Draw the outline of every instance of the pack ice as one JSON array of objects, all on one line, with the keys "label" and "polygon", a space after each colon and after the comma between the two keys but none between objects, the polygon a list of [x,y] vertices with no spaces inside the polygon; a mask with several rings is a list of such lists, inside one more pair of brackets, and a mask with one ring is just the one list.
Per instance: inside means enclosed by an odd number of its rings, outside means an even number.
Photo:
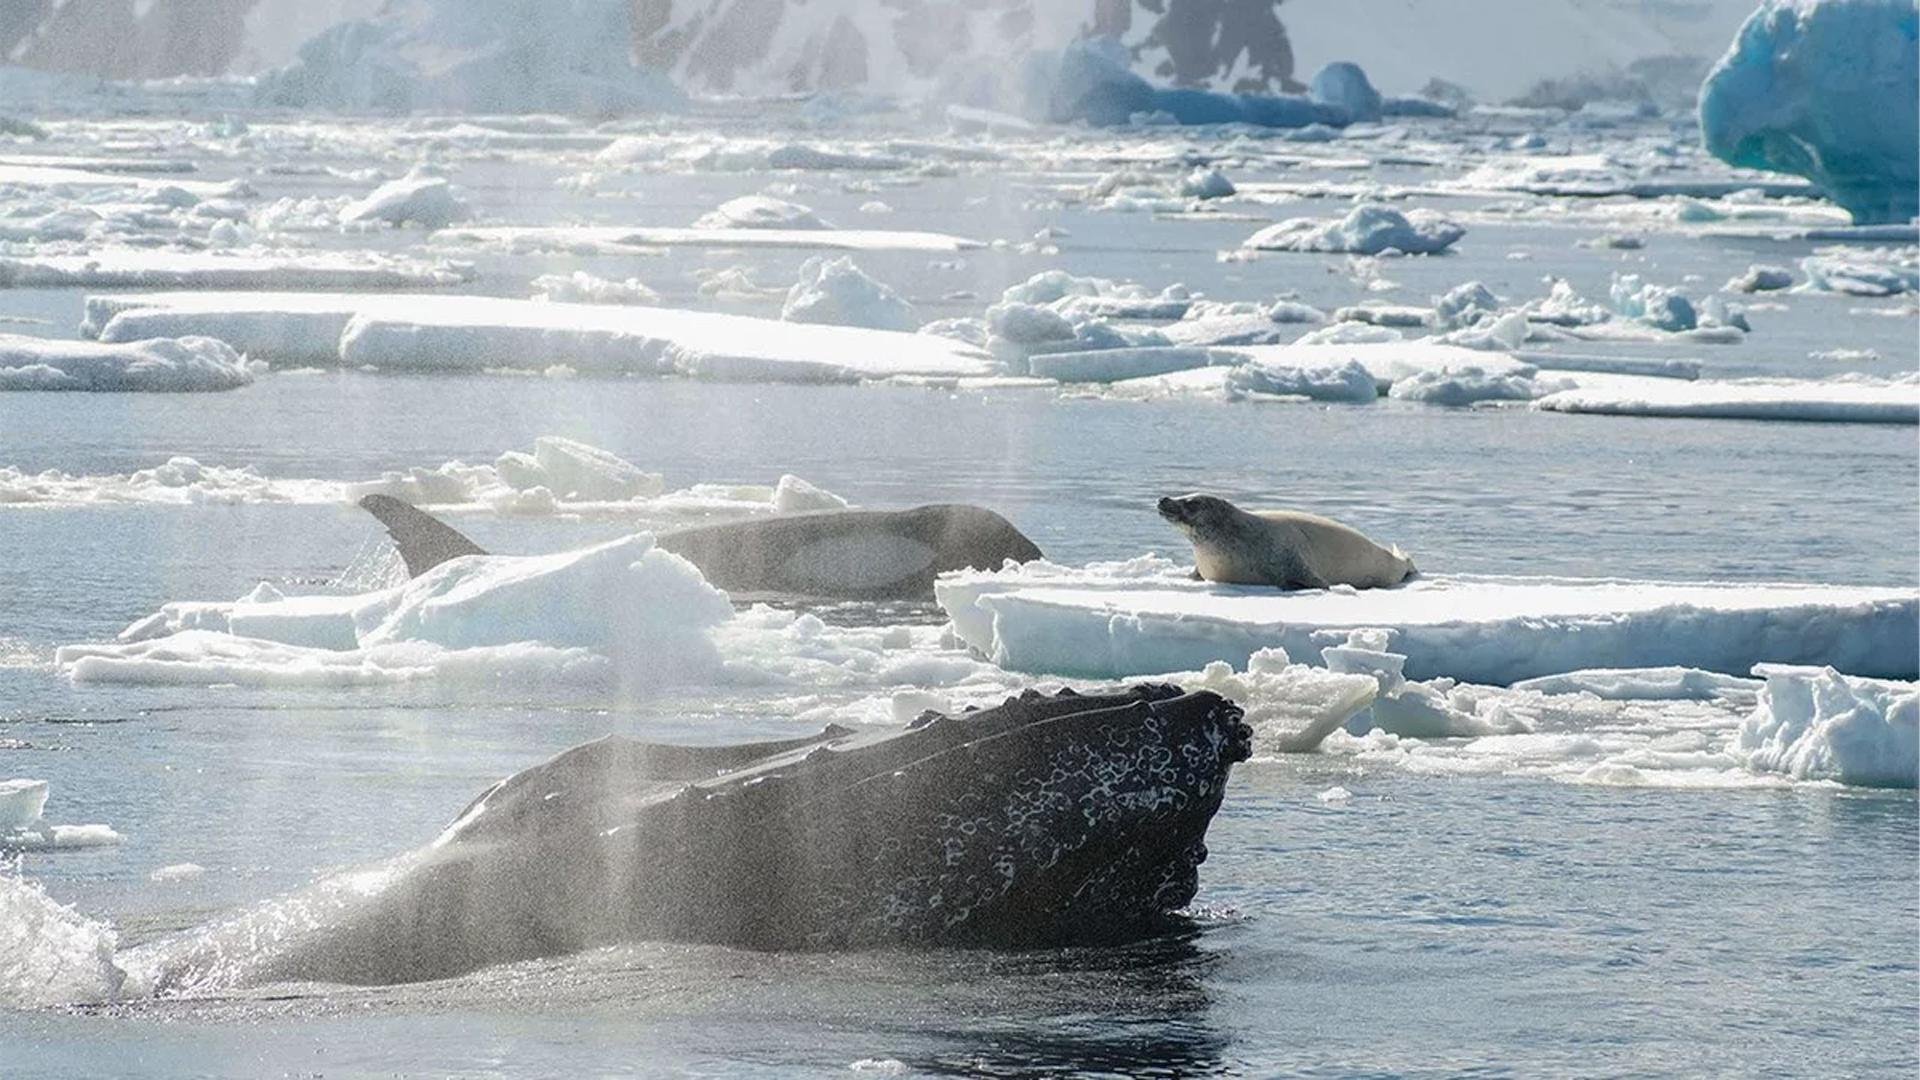
[{"label": "pack ice", "polygon": [[1920,213],[1920,8],[1911,0],[1766,0],[1742,27],[1728,51],[1708,76],[1700,92],[1699,121],[1707,148],[1730,164],[1806,176],[1862,224],[1907,222]]},{"label": "pack ice", "polygon": [[184,292],[89,297],[85,330],[106,342],[194,334],[218,338],[258,359],[281,365],[350,366],[392,371],[538,370],[553,364],[601,374],[670,375],[729,381],[848,381],[906,375],[981,376],[996,370],[987,353],[950,338],[853,327],[794,323],[739,315],[673,309],[513,300],[471,296],[391,296],[333,293],[244,293]]},{"label": "pack ice", "polygon": [[115,391],[159,391],[182,392],[230,390],[251,383],[255,374],[246,359],[224,342],[200,336],[107,343],[58,340],[16,335],[0,335],[0,390]]},{"label": "pack ice", "polygon": [[936,586],[937,598],[960,638],[999,665],[1028,673],[1114,678],[1200,668],[1216,660],[1241,665],[1262,648],[1280,647],[1297,656],[1313,655],[1356,630],[1379,629],[1411,678],[1441,677],[1492,685],[1583,669],[1674,665],[1741,674],[1762,662],[1827,665],[1856,675],[1913,678],[1920,666],[1920,596],[1915,590],[1814,585],[1423,575],[1396,589],[1356,591],[1342,588],[1284,593],[1272,589],[1216,585],[1188,579],[1185,567],[1151,557],[1074,569],[1040,562],[996,572],[947,574]]}]

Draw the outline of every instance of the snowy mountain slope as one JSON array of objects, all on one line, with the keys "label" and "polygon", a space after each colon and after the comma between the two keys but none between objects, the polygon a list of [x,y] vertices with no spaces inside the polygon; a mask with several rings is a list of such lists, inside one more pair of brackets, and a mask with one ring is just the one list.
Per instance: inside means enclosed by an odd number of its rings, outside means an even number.
[{"label": "snowy mountain slope", "polygon": [[1387,91],[1412,91],[1436,76],[1458,84],[1486,100],[1506,100],[1546,79],[1623,68],[1637,59],[1681,55],[1708,61],[1722,53],[1753,4],[1746,0],[1075,0],[634,0],[636,42],[642,62],[668,70],[692,92],[774,92],[862,85],[899,91],[952,74],[1004,67],[1007,56],[1028,50],[1058,48],[1087,35],[1117,37],[1133,51],[1137,71],[1159,82],[1243,91],[1299,90],[1305,76],[1334,59],[1356,61]]},{"label": "snowy mountain slope", "polygon": [[117,78],[157,78],[256,71],[288,63],[303,42],[332,25],[376,12],[383,0],[142,0],[0,0],[0,55],[8,63],[33,68]]},{"label": "snowy mountain slope", "polygon": [[[663,70],[693,93],[756,94],[857,87],[896,93],[921,91],[957,77],[1016,78],[1019,55],[1093,36],[1115,37],[1130,48],[1138,72],[1159,83],[1259,92],[1294,90],[1327,61],[1355,60],[1388,92],[1410,92],[1438,76],[1490,101],[1506,100],[1547,79],[1620,69],[1638,59],[1678,55],[1710,60],[1724,52],[1753,0],[609,0],[629,11],[633,54],[643,66]],[[379,14],[456,38],[465,50],[489,3],[455,4],[451,10],[473,9],[473,18],[426,18],[427,0],[0,0],[0,57],[22,66],[124,78],[259,72],[290,63],[298,47],[330,26]],[[579,43],[579,5],[540,6],[545,32],[564,51]],[[596,53],[620,54],[624,43],[599,31],[592,32]]]}]

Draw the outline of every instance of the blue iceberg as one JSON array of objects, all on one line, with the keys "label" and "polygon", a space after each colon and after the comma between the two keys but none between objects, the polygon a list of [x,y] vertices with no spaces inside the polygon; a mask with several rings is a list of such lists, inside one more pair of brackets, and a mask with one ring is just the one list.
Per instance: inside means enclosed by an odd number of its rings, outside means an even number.
[{"label": "blue iceberg", "polygon": [[1732,165],[1800,175],[1812,181],[1861,224],[1906,222],[1920,213],[1920,7],[1913,0],[1766,0],[1741,28],[1731,48],[1708,75],[1700,95],[1700,121],[1706,148]]}]

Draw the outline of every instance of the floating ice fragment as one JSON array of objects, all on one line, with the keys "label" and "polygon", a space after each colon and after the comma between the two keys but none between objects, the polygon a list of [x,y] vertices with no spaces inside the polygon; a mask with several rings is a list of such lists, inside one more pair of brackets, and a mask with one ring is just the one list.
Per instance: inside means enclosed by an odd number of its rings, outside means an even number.
[{"label": "floating ice fragment", "polygon": [[813,257],[801,266],[798,282],[789,291],[780,316],[787,322],[819,323],[912,333],[921,323],[910,303],[889,287],[866,274],[847,256],[835,258]]},{"label": "floating ice fragment", "polygon": [[1289,219],[1261,230],[1243,242],[1245,247],[1261,250],[1308,252],[1332,252],[1378,255],[1391,251],[1409,255],[1442,253],[1465,235],[1465,228],[1430,210],[1417,210],[1404,214],[1395,209],[1374,203],[1357,207],[1337,222],[1310,218]]},{"label": "floating ice fragment", "polygon": [[1755,672],[1766,680],[1755,711],[1741,726],[1733,748],[1752,769],[1785,773],[1799,780],[1824,779],[1855,786],[1914,788],[1920,781],[1920,685],[1847,677],[1829,667],[1822,669],[1761,665]]}]

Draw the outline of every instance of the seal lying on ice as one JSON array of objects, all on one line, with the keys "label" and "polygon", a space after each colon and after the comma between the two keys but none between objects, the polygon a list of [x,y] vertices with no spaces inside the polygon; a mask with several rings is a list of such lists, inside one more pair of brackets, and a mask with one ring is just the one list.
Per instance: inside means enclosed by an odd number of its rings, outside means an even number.
[{"label": "seal lying on ice", "polygon": [[1341,584],[1363,589],[1396,586],[1417,571],[1411,559],[1397,548],[1384,548],[1349,526],[1316,515],[1290,511],[1245,511],[1220,498],[1202,493],[1160,499],[1158,513],[1186,534],[1194,545],[1198,577],[1208,581],[1228,584],[1269,585],[1282,589],[1322,589]]},{"label": "seal lying on ice", "polygon": [[1250,757],[1252,735],[1239,707],[1217,695],[1162,684],[1097,695],[1027,693],[981,712],[924,715],[907,727],[857,733],[838,728],[784,742],[722,747],[660,747],[613,736],[580,746],[499,782],[478,797],[440,837],[418,852],[226,920],[158,950],[165,984],[189,988],[209,979],[383,984],[449,977],[484,967],[635,941],[684,941],[773,950],[922,945],[1033,947],[1130,941],[1164,931],[1195,894],[1208,831],[1233,765]]},{"label": "seal lying on ice", "polygon": [[[985,508],[963,505],[930,505],[902,511],[832,510],[705,525],[663,532],[655,538],[659,548],[691,561],[713,585],[738,594],[771,594],[857,600],[931,599],[938,574],[959,569],[997,570],[1008,559],[1023,563],[1043,557],[1038,547],[1004,518]],[[459,532],[402,500],[376,493],[359,500],[389,531],[411,576],[417,576],[452,558],[486,552]]]}]

